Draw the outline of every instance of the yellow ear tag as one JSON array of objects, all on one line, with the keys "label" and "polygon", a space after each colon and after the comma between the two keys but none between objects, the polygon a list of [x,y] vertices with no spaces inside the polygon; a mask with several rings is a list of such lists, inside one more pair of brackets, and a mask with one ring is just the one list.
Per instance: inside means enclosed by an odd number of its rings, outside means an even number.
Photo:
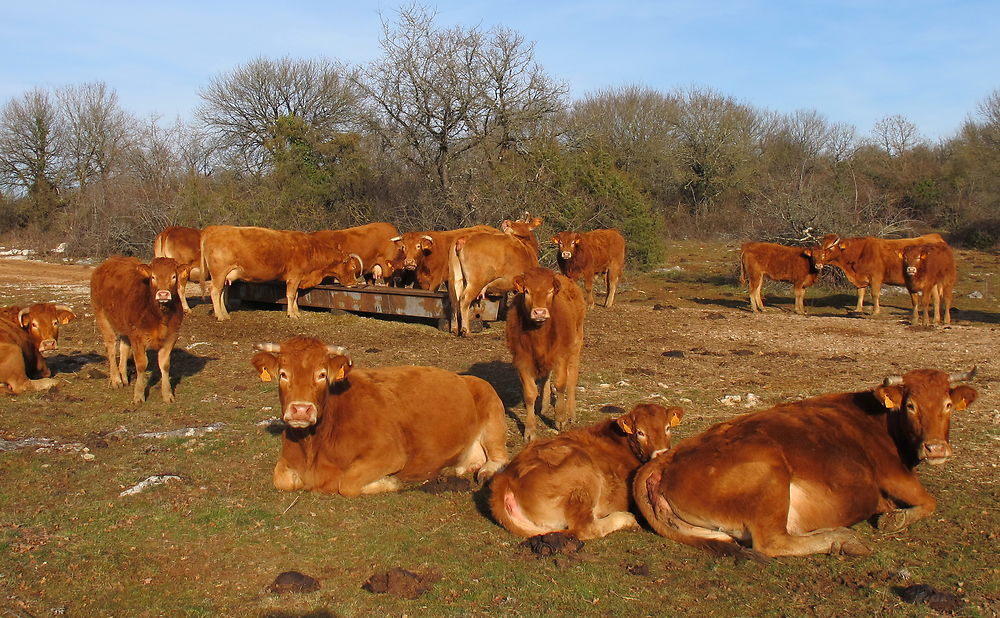
[{"label": "yellow ear tag", "polygon": [[955,406],[956,411],[962,411],[966,409],[967,408],[967,404],[965,399],[961,399]]},{"label": "yellow ear tag", "polygon": [[886,408],[893,409],[895,408],[895,405],[892,400],[887,396],[889,395],[884,395],[884,399],[883,403]]},{"label": "yellow ear tag", "polygon": [[340,380],[344,378],[345,376],[345,372],[343,367],[340,367],[337,372],[336,377],[335,375],[335,380]]},{"label": "yellow ear tag", "polygon": [[272,379],[270,374],[265,367],[261,369],[260,377],[261,381],[266,382],[270,382]]},{"label": "yellow ear tag", "polygon": [[673,427],[677,426],[680,422],[680,418],[676,416],[673,416],[670,421],[670,426]]},{"label": "yellow ear tag", "polygon": [[627,422],[621,421],[620,420],[619,425],[623,431],[627,434],[631,435],[633,433],[633,429],[631,427]]}]

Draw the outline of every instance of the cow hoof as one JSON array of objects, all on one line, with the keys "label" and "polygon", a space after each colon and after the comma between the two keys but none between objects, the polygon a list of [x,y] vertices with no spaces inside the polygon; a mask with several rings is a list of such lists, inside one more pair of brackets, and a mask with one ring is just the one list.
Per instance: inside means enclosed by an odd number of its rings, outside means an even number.
[{"label": "cow hoof", "polygon": [[164,403],[175,403],[175,397],[172,393],[170,394],[165,394],[162,398]]},{"label": "cow hoof", "polygon": [[504,466],[501,462],[492,461],[485,464],[476,472],[475,479],[477,483],[482,484],[491,478]]},{"label": "cow hoof", "polygon": [[535,429],[528,429],[526,428],[524,432],[524,442],[527,443],[534,441],[537,438]]},{"label": "cow hoof", "polygon": [[902,510],[896,510],[881,515],[878,520],[878,527],[881,532],[886,533],[892,533],[897,532],[908,526],[908,518],[906,512]]}]

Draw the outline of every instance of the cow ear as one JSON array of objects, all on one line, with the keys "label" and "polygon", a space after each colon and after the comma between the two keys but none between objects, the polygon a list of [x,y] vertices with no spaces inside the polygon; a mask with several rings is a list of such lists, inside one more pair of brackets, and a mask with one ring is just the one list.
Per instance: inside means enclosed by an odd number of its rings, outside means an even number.
[{"label": "cow ear", "polygon": [[671,415],[669,423],[670,427],[674,427],[680,424],[681,419],[683,418],[684,412],[682,408],[674,406],[668,409],[668,411]]},{"label": "cow ear", "polygon": [[268,352],[261,351],[256,353],[251,359],[251,363],[258,371],[261,381],[267,382],[272,381],[272,376],[277,373],[277,366],[278,360],[276,356]]},{"label": "cow ear", "polygon": [[956,410],[960,411],[964,410],[977,399],[978,393],[975,389],[967,385],[961,385],[952,389],[950,395],[951,399]]},{"label": "cow ear", "polygon": [[532,229],[536,228],[542,224],[542,219],[539,217],[535,217],[529,221],[529,227]]},{"label": "cow ear", "polygon": [[145,279],[149,279],[152,275],[152,271],[149,265],[141,263],[135,268],[141,277]]},{"label": "cow ear", "polygon": [[901,250],[897,252],[899,258],[903,258],[904,256],[904,251]]},{"label": "cow ear", "polygon": [[329,382],[335,382],[345,380],[352,367],[352,363],[349,357],[341,355],[329,355],[327,363]]},{"label": "cow ear", "polygon": [[630,435],[634,433],[633,420],[630,413],[617,418],[615,422],[622,431],[626,434]]},{"label": "cow ear", "polygon": [[878,386],[874,392],[880,404],[889,410],[897,410],[901,408],[904,396],[903,391],[900,387],[894,386]]},{"label": "cow ear", "polygon": [[188,279],[190,276],[191,266],[187,264],[181,264],[177,270],[177,274],[179,279]]},{"label": "cow ear", "polygon": [[524,279],[523,275],[519,275],[513,279],[513,283],[514,289],[516,293],[520,294],[525,291],[524,284]]},{"label": "cow ear", "polygon": [[559,245],[559,241],[556,236],[552,236],[550,240],[551,244],[558,245]]},{"label": "cow ear", "polygon": [[78,316],[71,310],[67,308],[64,308],[57,311],[57,318],[60,324],[67,324]]},{"label": "cow ear", "polygon": [[512,226],[512,222],[509,220],[504,220],[501,224],[500,230],[504,232],[508,233]]},{"label": "cow ear", "polygon": [[846,249],[847,246],[846,243],[841,242],[838,246],[840,250]]}]

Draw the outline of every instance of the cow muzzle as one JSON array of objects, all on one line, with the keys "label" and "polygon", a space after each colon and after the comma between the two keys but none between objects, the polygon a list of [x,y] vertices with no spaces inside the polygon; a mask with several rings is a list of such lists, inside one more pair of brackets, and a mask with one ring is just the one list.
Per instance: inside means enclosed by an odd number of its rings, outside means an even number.
[{"label": "cow muzzle", "polygon": [[315,424],[317,417],[315,404],[308,402],[291,402],[286,406],[283,419],[289,426],[300,429],[309,427]]},{"label": "cow muzzle", "polygon": [[573,253],[569,251],[562,251],[560,256],[564,259],[571,259],[573,255]]},{"label": "cow muzzle", "polygon": [[49,338],[51,339],[46,339],[40,342],[38,348],[39,352],[43,353],[53,352],[57,350],[57,341],[53,338]]},{"label": "cow muzzle", "polygon": [[923,458],[931,465],[938,465],[943,463],[949,459],[952,454],[952,450],[948,442],[941,440],[924,442],[921,449]]},{"label": "cow muzzle", "polygon": [[549,309],[545,307],[539,308],[532,308],[530,315],[531,319],[536,322],[543,322],[549,318],[550,314]]},{"label": "cow muzzle", "polygon": [[908,266],[906,269],[906,273],[911,276],[916,274],[917,272],[917,268],[913,266]]},{"label": "cow muzzle", "polygon": [[417,266],[415,259],[405,259],[403,265],[404,265],[404,269],[409,270],[415,270]]},{"label": "cow muzzle", "polygon": [[155,297],[157,302],[164,303],[170,302],[172,299],[172,294],[170,290],[162,289],[156,291]]}]

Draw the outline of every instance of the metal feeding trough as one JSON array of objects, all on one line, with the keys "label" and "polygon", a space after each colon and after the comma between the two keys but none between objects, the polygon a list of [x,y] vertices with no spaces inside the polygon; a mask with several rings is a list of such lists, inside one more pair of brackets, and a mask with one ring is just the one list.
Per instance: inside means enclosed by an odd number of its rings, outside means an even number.
[{"label": "metal feeding trough", "polygon": [[[438,328],[444,331],[450,330],[450,300],[447,292],[383,286],[365,285],[351,287],[326,283],[304,290],[299,290],[298,301],[299,306],[372,314],[406,316],[423,319],[434,322]],[[240,301],[285,305],[287,301],[284,282],[250,283],[237,280],[227,287],[227,302]],[[484,298],[473,303],[473,331],[480,330],[482,322],[505,320],[506,314],[505,296]]]}]

